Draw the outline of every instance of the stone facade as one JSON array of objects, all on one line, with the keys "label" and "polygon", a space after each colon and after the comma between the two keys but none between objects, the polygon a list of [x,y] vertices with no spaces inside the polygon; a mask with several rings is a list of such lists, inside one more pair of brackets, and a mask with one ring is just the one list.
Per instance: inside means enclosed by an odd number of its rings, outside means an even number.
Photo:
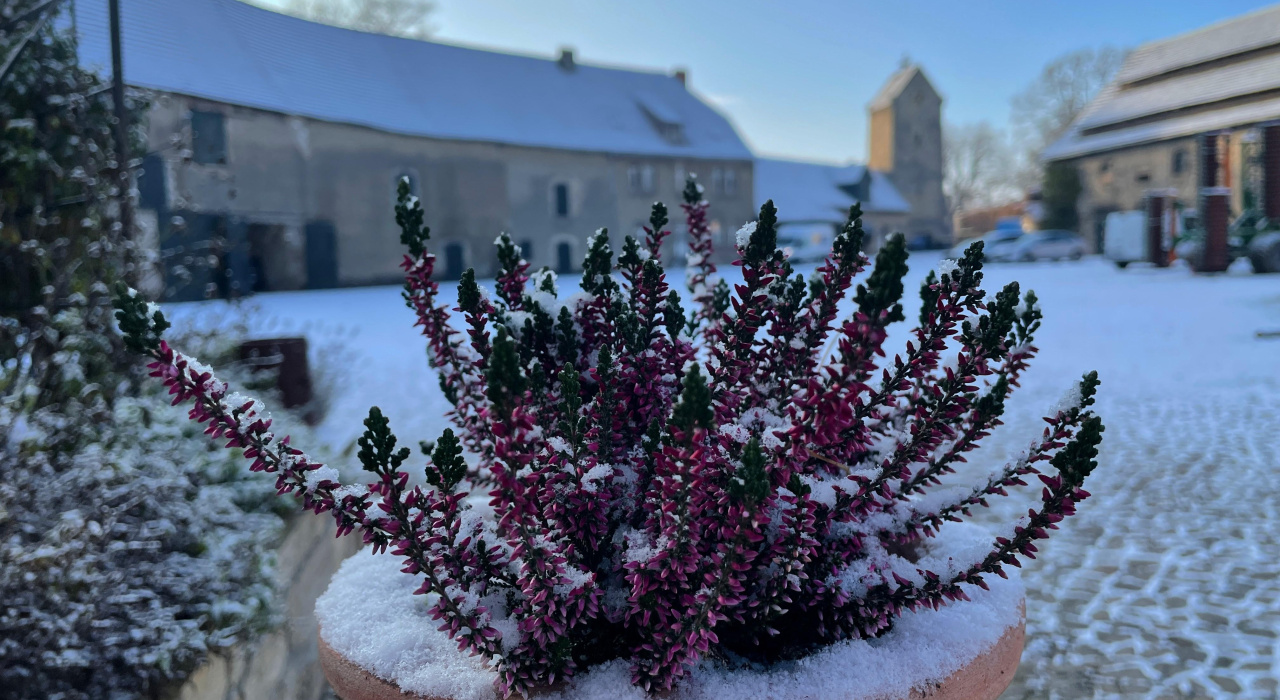
[{"label": "stone facade", "polygon": [[910,205],[911,212],[902,231],[910,238],[925,236],[939,245],[951,241],[949,213],[942,187],[943,173],[941,106],[942,99],[919,67],[908,65],[893,75],[869,106],[869,168],[887,173],[900,193]]},{"label": "stone facade", "polygon": [[1072,161],[1078,171],[1082,188],[1077,204],[1080,234],[1090,252],[1100,252],[1107,213],[1142,209],[1147,192],[1154,189],[1171,189],[1177,191],[1177,199],[1186,206],[1194,208],[1198,197],[1198,176],[1197,139],[1183,138],[1083,157]]},{"label": "stone facade", "polygon": [[[751,161],[642,157],[426,138],[263,111],[174,94],[157,95],[149,115],[149,155],[139,184],[144,219],[157,222],[159,246],[166,263],[170,298],[193,299],[239,292],[398,283],[402,250],[393,210],[397,182],[406,175],[422,200],[442,277],[456,277],[469,266],[483,278],[497,271],[492,242],[501,231],[509,232],[533,264],[567,272],[580,268],[587,235],[607,226],[616,244],[646,221],[653,201],[665,201],[677,221],[684,172],[697,172],[708,188],[712,219],[729,231],[753,217]],[[230,276],[224,281],[217,278],[219,268]]]},{"label": "stone facade", "polygon": [[281,628],[250,644],[237,647],[228,654],[213,656],[190,676],[184,685],[170,696],[170,700],[320,700],[328,690],[319,665],[317,624],[314,614],[314,602],[327,587],[330,578],[344,559],[356,553],[360,546],[359,537],[335,538],[333,522],[329,516],[300,513],[292,517],[277,556],[277,577],[284,606],[285,621]]}]

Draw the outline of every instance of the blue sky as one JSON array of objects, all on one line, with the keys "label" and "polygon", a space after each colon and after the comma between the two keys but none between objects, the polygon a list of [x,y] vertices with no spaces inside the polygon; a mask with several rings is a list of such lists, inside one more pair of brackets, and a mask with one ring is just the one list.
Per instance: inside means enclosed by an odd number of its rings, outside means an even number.
[{"label": "blue sky", "polygon": [[[582,62],[638,66],[655,69],[689,68],[691,87],[720,106],[758,153],[842,162],[866,157],[866,104],[905,54],[922,65],[945,99],[944,118],[959,123],[988,120],[998,125],[1007,123],[1010,97],[1033,79],[1047,61],[1070,50],[1107,44],[1126,48],[1193,29],[1273,4],[1264,0],[907,0],[873,2],[829,0],[650,0],[641,3],[612,0],[438,0],[438,40],[550,56],[561,46],[572,46]],[[261,0],[282,5],[285,0]]]}]

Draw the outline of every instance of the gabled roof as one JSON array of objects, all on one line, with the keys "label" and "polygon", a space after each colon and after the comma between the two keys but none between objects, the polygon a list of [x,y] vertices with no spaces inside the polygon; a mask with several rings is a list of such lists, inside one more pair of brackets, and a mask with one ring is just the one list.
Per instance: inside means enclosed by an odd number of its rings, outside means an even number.
[{"label": "gabled roof", "polygon": [[869,196],[861,201],[865,213],[909,213],[909,206],[885,174],[859,165],[838,166],[780,159],[756,158],[754,180],[756,207],[772,198],[777,208],[780,222],[824,222],[843,223],[851,205],[858,201],[851,193],[865,178],[869,178]]},{"label": "gabled roof", "polygon": [[[621,154],[751,159],[749,150],[727,119],[686,89],[677,78],[662,73],[579,65],[567,70],[551,60],[347,30],[294,18],[233,0],[130,0],[122,3],[125,76],[130,85],[327,121],[360,125],[391,132],[440,138]],[[87,65],[110,66],[107,0],[75,0],[76,24],[81,36],[81,58]]]},{"label": "gabled roof", "polygon": [[1061,159],[1280,118],[1280,4],[1184,35],[1143,45],[1130,54],[1115,78],[1074,121],[1066,134],[1042,152],[1043,160]]}]

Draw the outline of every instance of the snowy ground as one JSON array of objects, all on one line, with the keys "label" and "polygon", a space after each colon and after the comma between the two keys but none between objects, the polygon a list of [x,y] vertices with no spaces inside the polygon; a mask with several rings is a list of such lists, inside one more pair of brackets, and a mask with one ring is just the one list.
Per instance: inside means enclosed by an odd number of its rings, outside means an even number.
[{"label": "snowy ground", "polygon": [[[1006,424],[971,463],[974,475],[988,471],[1038,433],[1041,414],[1084,372],[1097,368],[1103,381],[1098,407],[1107,426],[1100,466],[1086,486],[1094,495],[1043,549],[1044,558],[1027,567],[1029,641],[1020,672],[1006,698],[1112,698],[1280,697],[1280,430],[1280,341],[1255,338],[1256,330],[1280,330],[1280,277],[1240,275],[1197,277],[1184,270],[1116,269],[1100,260],[1075,263],[989,267],[988,289],[1015,279],[1038,292],[1047,318],[1036,344],[1043,350],[1009,408]],[[339,341],[350,367],[320,434],[340,449],[354,439],[370,404],[380,405],[405,443],[434,438],[446,426],[444,401],[425,362],[424,345],[395,287],[259,295],[254,301],[264,333],[307,333],[321,347]],[[979,516],[992,522],[1011,521],[1026,507],[1015,496]],[[907,290],[914,290],[938,257],[914,257]],[[210,305],[181,305],[172,310],[183,317]],[[573,292],[574,279],[563,279],[561,293]]]}]

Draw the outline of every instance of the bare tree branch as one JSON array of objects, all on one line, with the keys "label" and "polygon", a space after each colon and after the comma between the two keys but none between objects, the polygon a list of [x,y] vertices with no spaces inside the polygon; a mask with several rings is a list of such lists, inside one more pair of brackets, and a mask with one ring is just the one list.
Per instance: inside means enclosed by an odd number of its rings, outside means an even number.
[{"label": "bare tree branch", "polygon": [[945,124],[943,136],[944,166],[944,189],[951,213],[979,207],[990,206],[1015,199],[1020,195],[1015,176],[1016,166],[1012,148],[1006,136],[986,121],[961,125]]},{"label": "bare tree branch", "polygon": [[436,7],[434,0],[291,0],[286,6],[286,12],[311,20],[362,31],[418,39],[428,39],[435,31],[435,26],[429,20]]},{"label": "bare tree branch", "polygon": [[1024,149],[1025,165],[1034,170],[1037,180],[1039,174],[1038,155],[1041,150],[1063,135],[1072,122],[1116,73],[1127,55],[1127,51],[1114,47],[1104,46],[1097,48],[1082,49],[1058,57],[1046,65],[1036,80],[1014,96],[1011,102],[1011,122]]}]

